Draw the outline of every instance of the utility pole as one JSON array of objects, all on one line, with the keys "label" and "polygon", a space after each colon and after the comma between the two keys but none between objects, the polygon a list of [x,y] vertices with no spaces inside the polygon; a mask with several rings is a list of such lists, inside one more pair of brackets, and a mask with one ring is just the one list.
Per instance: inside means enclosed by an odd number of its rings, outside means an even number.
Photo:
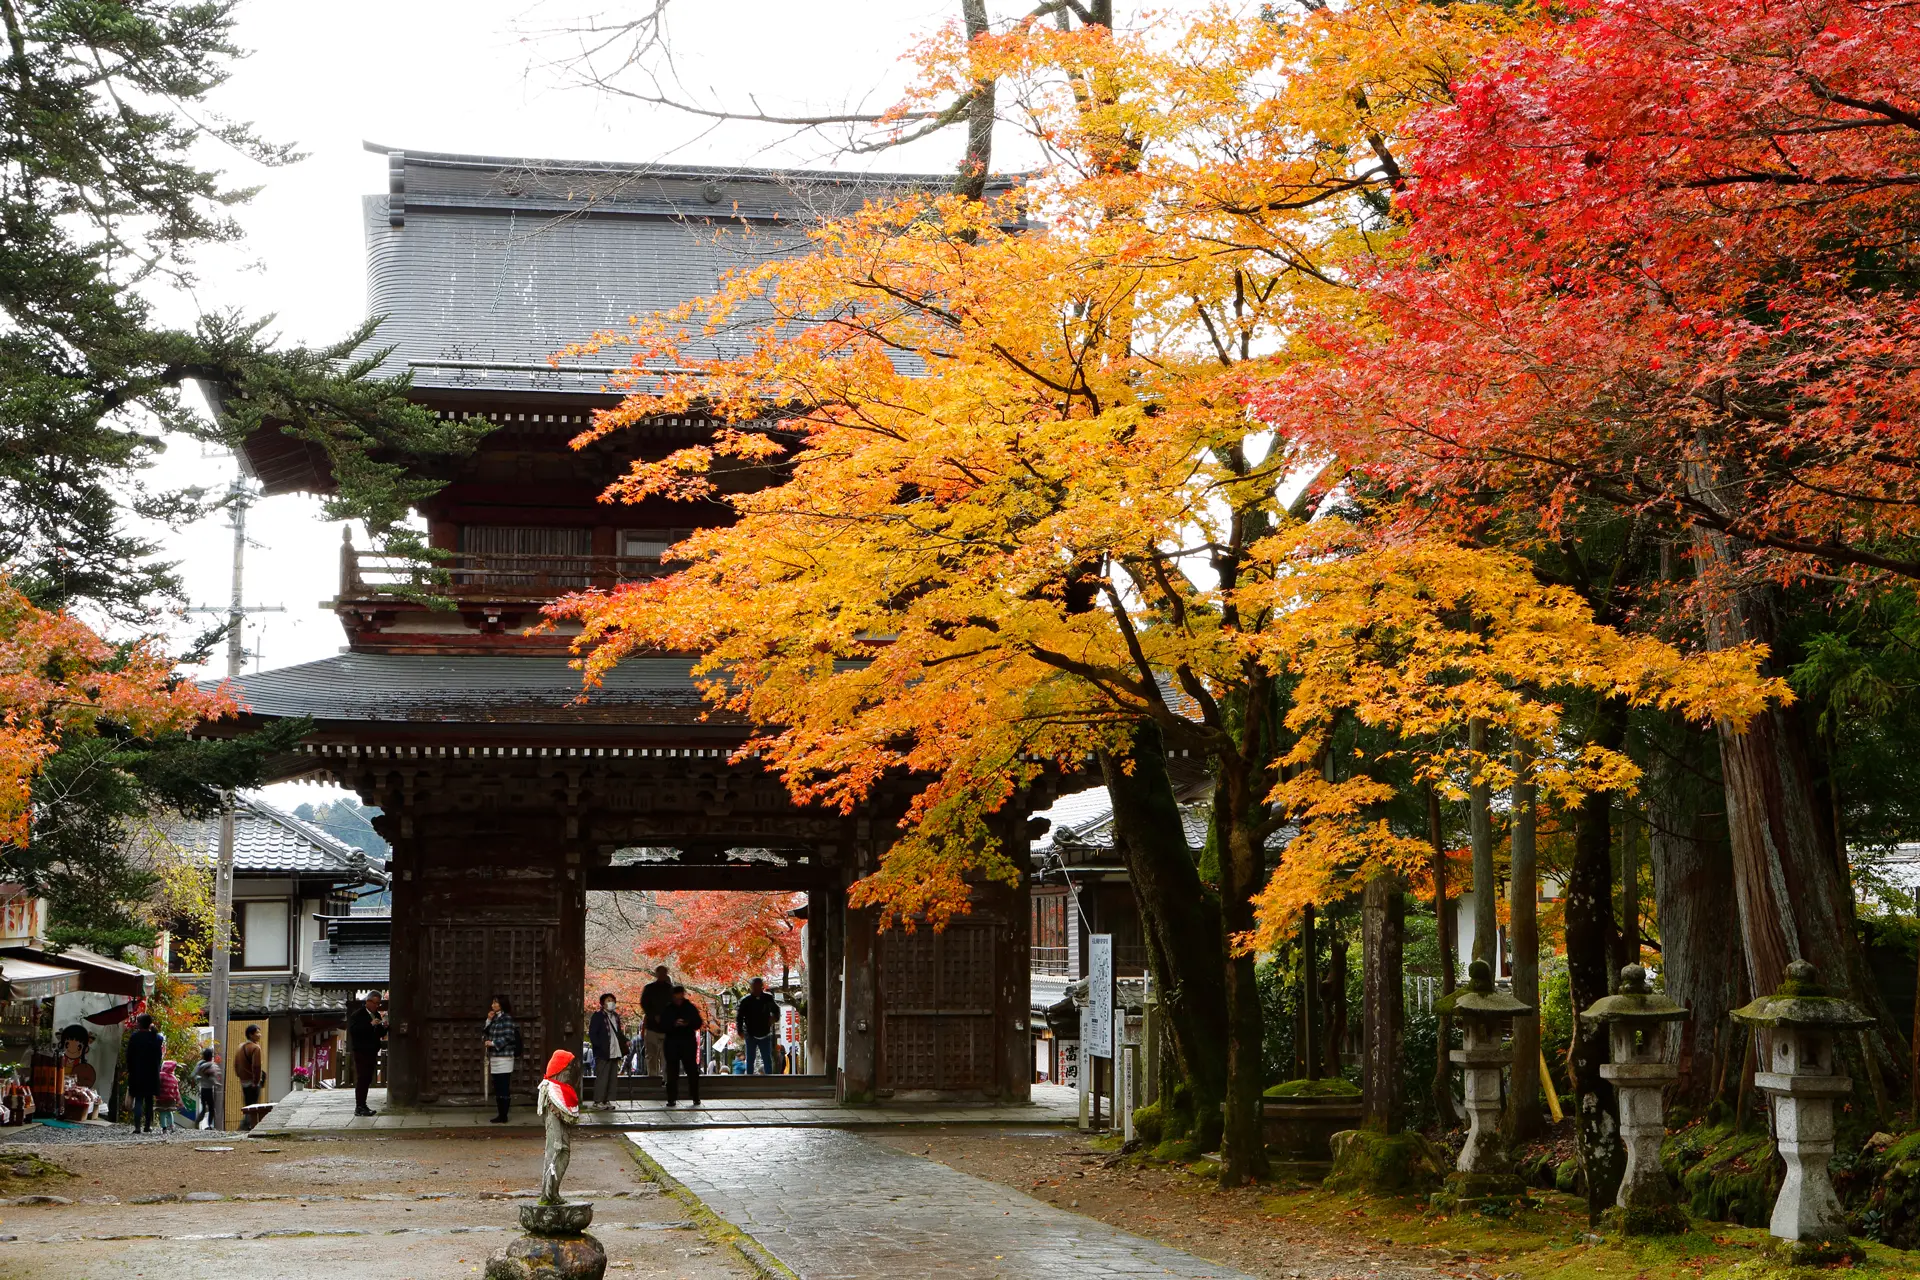
[{"label": "utility pole", "polygon": [[[217,1066],[210,1127],[217,1130],[225,1128],[225,1080],[227,1065],[231,962],[230,943],[232,922],[235,827],[234,796],[230,790],[223,795],[216,869],[211,985],[208,1012]],[[253,612],[284,611],[282,607],[245,606],[243,589],[247,509],[253,497],[242,475],[236,477],[230,490],[230,526],[234,533],[230,603],[224,611],[228,620],[227,675],[230,680],[243,676],[246,657],[243,628],[246,615]],[[199,607],[189,612],[222,613],[215,607]]]}]

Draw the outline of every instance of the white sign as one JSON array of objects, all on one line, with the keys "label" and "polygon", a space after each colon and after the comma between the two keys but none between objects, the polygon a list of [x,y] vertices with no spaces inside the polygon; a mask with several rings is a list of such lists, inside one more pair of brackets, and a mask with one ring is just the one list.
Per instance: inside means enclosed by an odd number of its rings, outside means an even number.
[{"label": "white sign", "polygon": [[1112,1057],[1114,1005],[1114,982],[1112,936],[1108,934],[1090,934],[1089,939],[1089,1004],[1082,1014],[1081,1039],[1088,1056],[1106,1058]]},{"label": "white sign", "polygon": [[1073,1040],[1058,1041],[1061,1078],[1056,1083],[1078,1090],[1080,1077],[1080,1066],[1079,1062],[1080,1042]]}]

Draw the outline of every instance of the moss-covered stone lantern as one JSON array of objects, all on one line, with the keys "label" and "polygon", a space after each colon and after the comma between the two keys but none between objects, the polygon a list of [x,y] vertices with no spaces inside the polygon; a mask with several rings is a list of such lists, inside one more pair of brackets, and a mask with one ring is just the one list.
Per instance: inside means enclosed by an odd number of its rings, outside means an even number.
[{"label": "moss-covered stone lantern", "polygon": [[1673,1028],[1691,1015],[1688,1010],[1649,988],[1645,969],[1636,963],[1622,967],[1618,991],[1595,1002],[1581,1017],[1606,1025],[1610,1043],[1610,1060],[1599,1068],[1601,1076],[1615,1085],[1626,1164],[1616,1200],[1615,1219],[1622,1234],[1666,1234],[1686,1231],[1689,1222],[1660,1160],[1664,1129],[1664,1089],[1678,1078],[1677,1062],[1679,1042]]},{"label": "moss-covered stone lantern", "polygon": [[1463,1069],[1463,1094],[1470,1125],[1455,1173],[1448,1177],[1446,1188],[1433,1197],[1435,1210],[1472,1209],[1493,1202],[1511,1203],[1525,1198],[1524,1184],[1512,1173],[1511,1160],[1500,1136],[1500,1117],[1503,1107],[1502,1070],[1511,1064],[1511,1048],[1502,1043],[1514,1017],[1534,1013],[1533,1007],[1494,987],[1490,967],[1479,959],[1470,964],[1468,984],[1435,1002],[1435,1013],[1452,1017],[1462,1028],[1463,1048],[1450,1051],[1450,1060]]},{"label": "moss-covered stone lantern", "polygon": [[1776,1145],[1786,1169],[1770,1222],[1770,1233],[1782,1243],[1783,1251],[1796,1262],[1828,1261],[1861,1256],[1860,1248],[1848,1237],[1843,1209],[1827,1169],[1835,1149],[1834,1101],[1852,1093],[1852,1079],[1841,1073],[1834,1040],[1838,1032],[1871,1026],[1873,1019],[1851,1002],[1825,993],[1814,965],[1800,959],[1790,964],[1780,989],[1733,1012],[1733,1017],[1754,1027],[1765,1070],[1755,1072],[1754,1082],[1772,1101]]}]

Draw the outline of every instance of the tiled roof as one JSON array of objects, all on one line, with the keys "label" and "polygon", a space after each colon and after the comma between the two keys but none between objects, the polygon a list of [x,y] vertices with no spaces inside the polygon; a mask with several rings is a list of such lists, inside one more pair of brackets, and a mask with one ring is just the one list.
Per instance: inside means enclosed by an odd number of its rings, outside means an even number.
[{"label": "tiled roof", "polygon": [[[818,218],[853,213],[874,196],[911,189],[945,190],[952,180],[946,175],[875,174],[546,160],[395,151],[367,144],[389,160],[389,192],[364,198],[370,315],[386,317],[373,345],[393,348],[380,373],[411,372],[415,388],[602,393],[611,367],[627,367],[625,347],[549,366],[551,354],[598,331],[627,329],[629,317],[667,309],[715,290],[723,273],[754,266],[793,249]],[[714,354],[728,338],[709,341]]]},{"label": "tiled roof", "polygon": [[[229,1019],[236,1021],[288,1013],[318,1014],[325,1013],[345,1014],[353,994],[333,988],[320,988],[292,977],[280,976],[268,978],[234,977],[229,983]],[[177,975],[190,992],[203,1000],[208,998],[211,980],[210,975],[183,974]]]},{"label": "tiled roof", "polygon": [[620,663],[582,704],[581,677],[564,656],[429,656],[377,653],[345,653],[332,658],[238,677],[232,683],[239,699],[256,714],[277,717],[309,716],[319,720],[363,721],[576,724],[699,724],[708,709],[690,677],[690,659],[630,658]]},{"label": "tiled roof", "polygon": [[[385,874],[360,850],[348,845],[327,832],[270,805],[255,796],[244,793],[237,796],[234,827],[234,863],[236,872],[263,875],[332,877],[343,883],[385,883]],[[210,863],[218,857],[221,819],[214,816],[205,818],[164,817],[157,824],[170,843]]]},{"label": "tiled roof", "polygon": [[386,986],[389,980],[390,964],[390,943],[346,942],[332,948],[324,938],[314,941],[308,977],[313,985],[365,988]]},{"label": "tiled roof", "polygon": [[390,968],[391,916],[362,915],[342,917],[321,917],[324,936],[314,941],[309,968],[310,981],[317,986],[337,986],[361,989],[387,985]]},{"label": "tiled roof", "polygon": [[[1052,807],[1035,816],[1049,819],[1053,824],[1046,833],[1031,842],[1031,854],[1036,867],[1057,855],[1067,866],[1086,865],[1090,860],[1110,858],[1115,848],[1114,817],[1110,796],[1104,785],[1063,796]],[[1210,814],[1210,789],[1203,786],[1182,788],[1177,796],[1187,846],[1196,852],[1205,847],[1209,832]],[[1298,832],[1291,824],[1268,836],[1268,850],[1283,849]]]}]

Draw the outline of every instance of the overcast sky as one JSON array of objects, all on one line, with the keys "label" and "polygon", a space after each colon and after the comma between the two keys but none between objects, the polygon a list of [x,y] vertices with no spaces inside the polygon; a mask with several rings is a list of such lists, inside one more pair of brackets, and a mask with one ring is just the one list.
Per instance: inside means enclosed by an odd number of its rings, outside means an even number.
[{"label": "overcast sky", "polygon": [[[222,152],[232,182],[263,187],[238,216],[248,232],[244,245],[201,254],[197,289],[166,304],[177,322],[190,323],[194,309],[271,313],[287,341],[320,344],[347,334],[365,315],[365,252],[359,199],[385,189],[385,160],[361,144],[507,156],[762,165],[834,163],[829,143],[735,125],[714,129],[685,116],[566,86],[548,63],[566,44],[540,35],[594,9],[593,0],[335,0],[321,6],[254,0],[241,6],[237,42],[253,52],[213,101],[221,115],[254,122],[265,138],[295,143],[308,157],[292,167],[258,172]],[[674,41],[684,81],[739,104],[750,91],[764,108],[889,105],[903,80],[898,54],[957,10],[951,0],[681,0]],[[255,666],[280,667],[330,656],[345,642],[337,619],[321,605],[335,592],[340,527],[321,522],[317,500],[299,495],[272,498],[250,513],[247,600],[287,610],[251,619],[246,636]],[[228,599],[232,536],[220,516],[167,538],[168,553],[180,560],[194,605],[223,605]],[[227,454],[181,444],[169,452],[157,479],[225,485],[235,466]],[[958,135],[873,161],[876,167],[947,169],[958,152]]]}]

